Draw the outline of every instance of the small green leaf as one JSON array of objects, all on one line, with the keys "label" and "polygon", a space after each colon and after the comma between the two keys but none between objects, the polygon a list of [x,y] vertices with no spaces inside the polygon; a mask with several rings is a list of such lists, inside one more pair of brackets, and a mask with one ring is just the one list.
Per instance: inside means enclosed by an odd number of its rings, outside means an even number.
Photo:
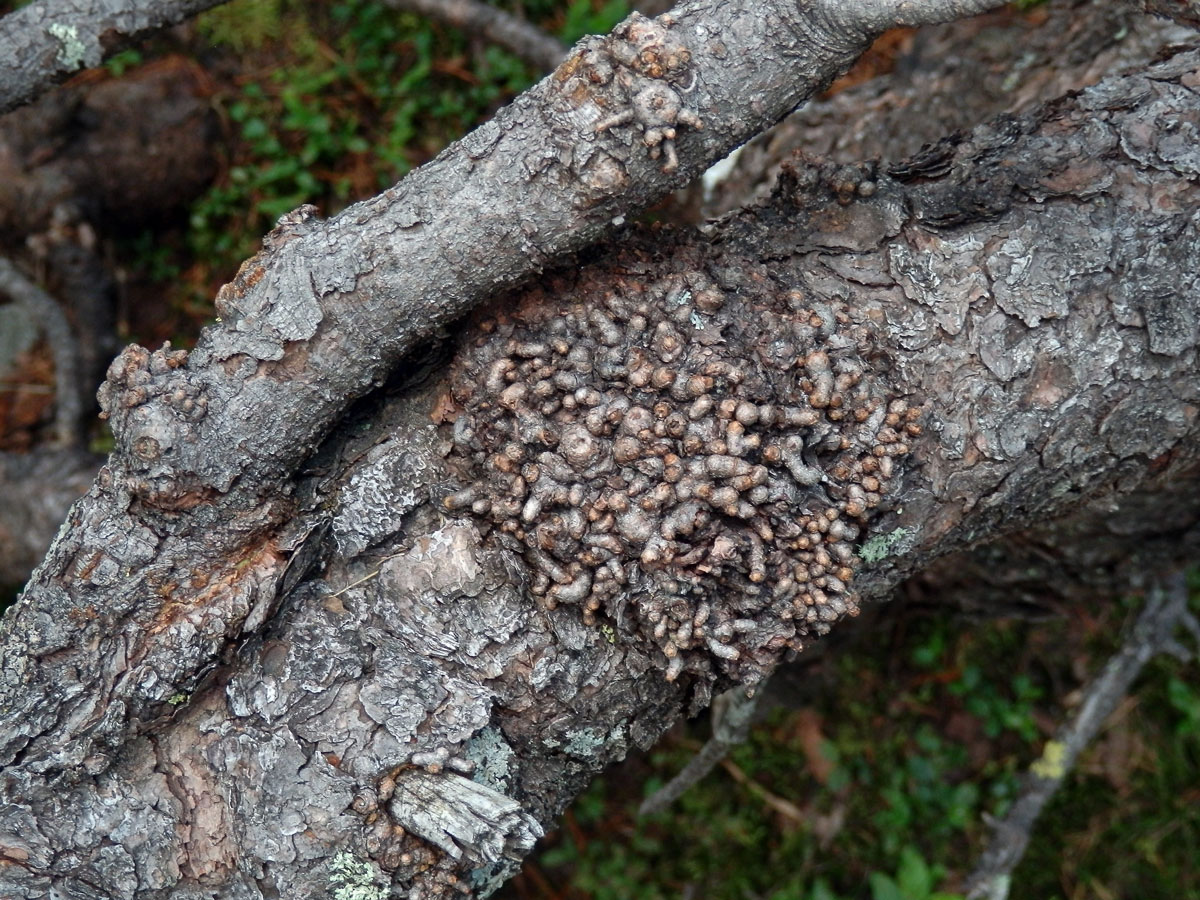
[{"label": "small green leaf", "polygon": [[909,900],[924,900],[933,888],[933,878],[929,868],[921,854],[912,846],[902,849],[899,868],[897,874],[897,880],[900,891]]},{"label": "small green leaf", "polygon": [[872,900],[906,900],[895,881],[886,874],[878,872],[872,872],[869,877],[872,895]]}]

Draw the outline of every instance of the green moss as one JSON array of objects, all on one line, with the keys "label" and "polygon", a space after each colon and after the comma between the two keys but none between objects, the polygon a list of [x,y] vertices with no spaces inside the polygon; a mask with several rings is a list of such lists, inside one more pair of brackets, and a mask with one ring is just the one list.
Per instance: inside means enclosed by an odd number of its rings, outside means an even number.
[{"label": "green moss", "polygon": [[269,41],[278,40],[284,33],[284,12],[282,0],[235,0],[202,13],[195,20],[197,29],[211,44],[228,47],[239,53],[261,47]]}]

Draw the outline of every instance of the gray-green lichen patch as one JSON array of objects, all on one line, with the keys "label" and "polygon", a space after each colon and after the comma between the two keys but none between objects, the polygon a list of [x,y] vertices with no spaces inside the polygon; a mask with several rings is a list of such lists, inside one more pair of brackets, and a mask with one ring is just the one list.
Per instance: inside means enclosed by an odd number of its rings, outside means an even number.
[{"label": "gray-green lichen patch", "polygon": [[88,48],[80,38],[76,26],[59,23],[53,23],[47,29],[48,33],[58,41],[60,45],[56,60],[62,68],[72,71],[88,66],[100,64],[100,55],[96,47],[90,54]]},{"label": "gray-green lichen patch", "polygon": [[[547,739],[545,742],[547,746],[561,746],[562,750],[572,756],[582,759],[592,759],[602,750],[610,753],[615,748],[626,747],[626,739],[623,729],[617,726],[606,733],[599,729],[587,728],[566,732],[565,742],[558,742]],[[617,750],[622,755],[624,750]]]},{"label": "gray-green lichen patch", "polygon": [[348,852],[342,851],[335,855],[330,864],[329,884],[331,897],[335,900],[383,900],[387,895],[387,889],[376,883],[380,873],[371,861],[357,858]]},{"label": "gray-green lichen patch", "polygon": [[506,792],[510,786],[514,775],[512,764],[515,754],[499,730],[490,727],[484,729],[468,741],[465,748],[465,757],[475,764],[474,780],[502,793]]},{"label": "gray-green lichen patch", "polygon": [[605,745],[605,735],[593,729],[587,728],[568,733],[567,742],[563,749],[572,756],[584,758],[589,758],[594,755],[597,749]]},{"label": "gray-green lichen patch", "polygon": [[501,886],[520,871],[522,865],[519,861],[505,859],[491,865],[474,869],[470,872],[470,879],[474,892],[475,897],[485,900],[498,890]]},{"label": "gray-green lichen patch", "polygon": [[904,551],[910,538],[916,535],[916,528],[898,527],[890,532],[877,535],[865,542],[859,551],[860,558],[868,565],[873,564]]}]

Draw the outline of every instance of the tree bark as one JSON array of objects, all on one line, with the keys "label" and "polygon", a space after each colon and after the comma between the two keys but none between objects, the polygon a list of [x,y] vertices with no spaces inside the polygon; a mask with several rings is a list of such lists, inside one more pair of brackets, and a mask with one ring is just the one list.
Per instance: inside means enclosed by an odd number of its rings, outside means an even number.
[{"label": "tree bark", "polygon": [[0,114],[31,101],[55,84],[84,69],[96,66],[140,35],[179,23],[225,1],[223,0],[81,0],[38,0],[0,18]]},{"label": "tree bark", "polygon": [[[297,524],[293,475],[353,400],[380,385],[405,354],[483,298],[542,269],[552,258],[611,232],[628,215],[684,181],[833,78],[881,28],[896,20],[934,21],[992,5],[985,1],[929,3],[915,10],[884,0],[851,4],[772,5],[693,2],[656,21],[633,16],[607,37],[585,40],[559,69],[488,123],[392,189],[323,223],[306,207],[286,216],[215,301],[222,323],[206,329],[190,358],[182,350],[129,348],[113,363],[100,396],[118,448],[50,553],[0,635],[7,679],[0,689],[0,760],[44,775],[106,766],[130,724],[192,684],[238,634],[257,629],[275,610],[279,585],[308,532]],[[120,642],[99,641],[116,631]]]},{"label": "tree bark", "polygon": [[1003,113],[1024,114],[1071,91],[1085,87],[1113,73],[1147,64],[1164,45],[1192,40],[1193,30],[1139,12],[1134,5],[1094,0],[1046,3],[1023,15],[1010,9],[884,38],[892,40],[890,71],[845,87],[861,65],[871,63],[871,53],[831,89],[832,95],[816,98],[739,150],[733,167],[711,190],[704,212],[713,219],[768,195],[783,163],[796,151],[824,161],[851,165],[870,158],[899,160],[952,133],[968,131],[984,120]]},{"label": "tree bark", "polygon": [[[304,410],[325,418],[357,383],[310,380],[333,356],[295,315],[282,320],[264,302],[211,334],[184,367],[168,351],[115,365],[109,403],[133,456],[112,459],[4,625],[6,733],[0,882],[11,895],[259,897],[391,884],[422,898],[497,884],[590,775],[732,682],[751,683],[846,612],[945,554],[1064,516],[1128,545],[1197,534],[1195,261],[1200,247],[1194,140],[1200,53],[1185,50],[1144,72],[1110,79],[1031,115],[1004,117],[891,167],[790,167],[769,203],[698,236],[629,229],[610,252],[581,258],[478,313],[450,348],[408,358],[405,378],[352,408],[281,493],[260,506],[224,498],[253,495],[303,454],[280,436],[321,433],[319,426],[262,422],[298,408],[289,402],[255,411],[288,391],[320,393]],[[242,380],[221,411],[229,434],[266,442],[236,488],[217,447],[207,469],[199,448],[185,448],[155,470],[161,421],[116,411],[121,398],[178,386],[177,410],[201,408],[177,373],[208,377]],[[277,257],[319,263],[303,225],[299,237],[274,236]],[[353,311],[329,303],[321,323],[373,335]],[[1158,520],[1124,510],[1154,489],[1164,501]],[[388,337],[369,375],[380,380],[396,339]],[[177,485],[191,458],[191,495]],[[283,261],[256,284],[284,277]],[[255,291],[253,266],[238,283]],[[222,531],[202,542],[203,522]],[[337,365],[360,364],[347,348]]]}]

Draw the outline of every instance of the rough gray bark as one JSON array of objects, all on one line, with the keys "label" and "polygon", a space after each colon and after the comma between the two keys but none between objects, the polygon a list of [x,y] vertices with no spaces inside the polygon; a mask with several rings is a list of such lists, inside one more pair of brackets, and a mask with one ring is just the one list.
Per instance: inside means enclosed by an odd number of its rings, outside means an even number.
[{"label": "rough gray bark", "polygon": [[[0,652],[7,680],[0,686],[0,760],[44,777],[106,767],[132,721],[148,715],[214,662],[228,641],[271,618],[280,582],[307,534],[297,522],[292,476],[352,401],[380,384],[403,355],[497,288],[534,274],[552,258],[610,232],[628,215],[689,178],[834,77],[888,20],[893,3],[752,5],[688,2],[667,19],[630,18],[609,37],[585,40],[559,69],[484,126],[385,193],[322,223],[306,207],[286,217],[216,300],[223,322],[206,330],[194,352],[129,348],[112,364],[101,398],[118,448],[5,624]],[[992,4],[976,1],[921,5],[922,20],[963,14]],[[121,639],[85,652],[115,629]],[[90,599],[99,589],[105,596],[99,609]]]},{"label": "rough gray bark", "polygon": [[0,18],[0,114],[31,101],[50,87],[83,69],[96,66],[139,35],[179,23],[225,0],[38,0]]},{"label": "rough gray bark", "polygon": [[824,161],[851,165],[869,158],[897,159],[917,153],[921,147],[1002,113],[1023,114],[1070,91],[1080,89],[1116,72],[1150,61],[1163,45],[1189,40],[1194,31],[1139,12],[1132,3],[1112,3],[1107,0],[1057,0],[1037,8],[1047,19],[1033,22],[1009,9],[913,32],[902,45],[891,71],[824,98],[815,99],[739,150],[734,164],[719,183],[711,187],[703,213],[713,219],[768,195],[783,163],[796,151]]},{"label": "rough gray bark", "polygon": [[[610,254],[544,275],[539,285],[478,313],[448,361],[434,351],[392,389],[357,407],[307,463],[289,496],[291,529],[253,542],[222,571],[218,541],[186,581],[138,580],[173,521],[159,512],[137,533],[112,526],[104,550],[74,523],[103,509],[117,463],[77,508],[25,601],[5,620],[6,674],[42,689],[32,668],[64,655],[88,665],[71,632],[45,620],[52,591],[76,590],[60,614],[105,641],[107,678],[138,681],[145,699],[132,730],[119,685],[85,701],[64,681],[56,711],[97,717],[90,736],[58,756],[43,732],[11,743],[0,829],[6,892],[245,897],[316,894],[351,881],[435,897],[500,879],[593,771],[641,745],[729,680],[752,681],[859,595],[873,598],[942,554],[1066,514],[1134,545],[1148,524],[1120,512],[1142,490],[1167,485],[1182,519],[1150,528],[1197,533],[1195,264],[1200,244],[1196,142],[1182,138],[1195,123],[1200,52],[1187,51],[1137,75],[1111,79],[1031,116],[1005,118],[892,167],[792,168],[769,205],[737,216],[707,237],[630,233]],[[233,628],[205,680],[165,687],[142,661],[136,610],[102,605],[147,588],[165,595],[151,629]]]}]

